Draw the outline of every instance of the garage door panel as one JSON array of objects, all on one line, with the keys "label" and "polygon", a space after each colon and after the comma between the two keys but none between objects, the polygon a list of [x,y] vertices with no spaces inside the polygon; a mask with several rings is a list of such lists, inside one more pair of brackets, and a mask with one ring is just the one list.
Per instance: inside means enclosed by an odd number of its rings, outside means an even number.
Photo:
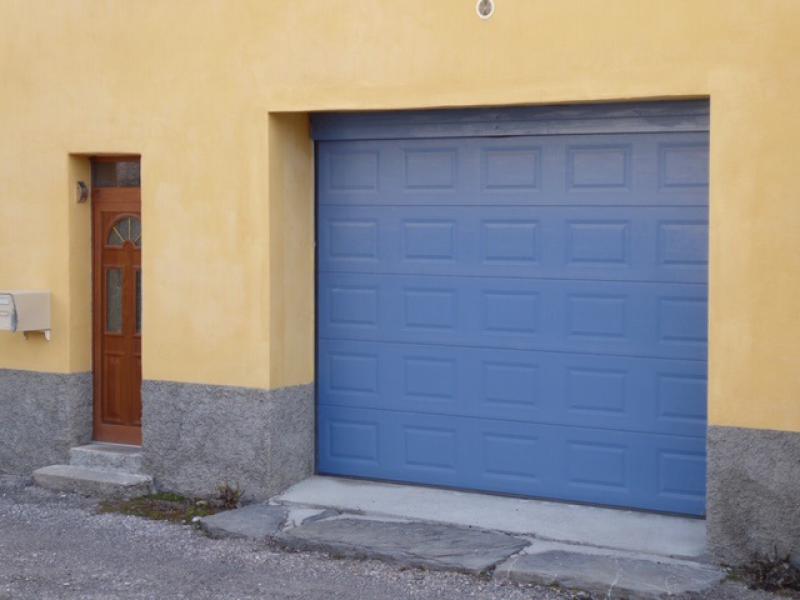
[{"label": "garage door panel", "polygon": [[582,427],[701,436],[705,433],[706,405],[706,365],[699,361],[606,357],[590,355],[388,343],[320,340],[318,365],[320,380],[326,386],[320,390],[320,404],[443,415],[461,415],[486,419],[573,425]]},{"label": "garage door panel", "polygon": [[489,209],[472,206],[417,206],[398,208],[367,206],[324,206],[319,210],[319,270],[331,271],[395,274],[462,275],[492,277],[595,279],[704,283],[707,276],[707,209],[703,207],[651,207],[634,210],[622,207],[493,207]]},{"label": "garage door panel", "polygon": [[444,345],[475,346],[605,354],[633,355],[704,360],[706,353],[706,296],[704,287],[692,284],[661,284],[609,281],[565,281],[501,278],[408,276],[338,273],[319,273],[319,334],[323,338],[375,340]]},{"label": "garage door panel", "polygon": [[328,407],[321,404],[318,408],[318,468],[320,472],[343,473],[351,473],[365,477],[384,478],[391,477],[396,473],[384,473],[389,464],[388,453],[394,440],[387,428],[387,413],[383,411]]},{"label": "garage door panel", "polygon": [[318,189],[321,205],[464,205],[543,204],[656,206],[665,204],[701,206],[707,204],[707,133],[663,134],[618,134],[583,136],[524,136],[517,138],[434,139],[327,142],[319,147]]},{"label": "garage door panel", "polygon": [[525,424],[458,417],[319,406],[319,419],[326,426],[321,433],[319,467],[321,473],[347,473],[395,481],[470,488],[478,490],[570,499],[576,501],[699,514],[704,509],[704,441],[699,438],[598,430],[542,424]]}]

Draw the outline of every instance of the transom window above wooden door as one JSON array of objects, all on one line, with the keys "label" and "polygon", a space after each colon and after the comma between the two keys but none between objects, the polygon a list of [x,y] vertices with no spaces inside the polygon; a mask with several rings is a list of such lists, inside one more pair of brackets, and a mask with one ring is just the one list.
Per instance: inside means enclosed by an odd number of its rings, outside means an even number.
[{"label": "transom window above wooden door", "polygon": [[125,158],[116,159],[101,157],[93,160],[92,169],[92,183],[94,188],[136,188],[140,187],[140,175],[141,171],[140,162],[138,158],[125,159]]}]

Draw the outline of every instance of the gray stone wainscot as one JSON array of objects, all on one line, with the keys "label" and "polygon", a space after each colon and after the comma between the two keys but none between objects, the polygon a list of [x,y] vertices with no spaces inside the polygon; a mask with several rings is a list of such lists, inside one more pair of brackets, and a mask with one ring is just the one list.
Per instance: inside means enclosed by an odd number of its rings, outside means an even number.
[{"label": "gray stone wainscot", "polygon": [[749,562],[756,556],[791,556],[795,562],[800,562],[800,433],[715,426],[710,426],[708,433],[708,468],[707,523],[709,548],[715,559],[725,564],[735,565]]},{"label": "gray stone wainscot", "polygon": [[90,373],[66,374],[0,369],[0,474],[28,475],[37,468],[56,463],[66,462],[71,447],[84,444],[90,440],[92,431],[92,377]]},{"label": "gray stone wainscot", "polygon": [[169,382],[148,380],[142,384],[144,471],[153,476],[157,488],[189,495],[207,496],[216,494],[216,487],[226,482],[243,490],[247,499],[254,500],[269,498],[312,474],[314,467],[315,425],[314,384],[272,390]]}]

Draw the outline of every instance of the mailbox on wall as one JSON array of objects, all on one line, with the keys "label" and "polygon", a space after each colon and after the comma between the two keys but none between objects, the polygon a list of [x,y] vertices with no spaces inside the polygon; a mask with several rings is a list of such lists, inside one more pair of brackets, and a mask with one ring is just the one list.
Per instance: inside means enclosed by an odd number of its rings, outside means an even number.
[{"label": "mailbox on wall", "polygon": [[22,332],[26,334],[30,332],[42,331],[49,342],[51,334],[51,320],[50,293],[34,291],[0,291],[0,331]]}]

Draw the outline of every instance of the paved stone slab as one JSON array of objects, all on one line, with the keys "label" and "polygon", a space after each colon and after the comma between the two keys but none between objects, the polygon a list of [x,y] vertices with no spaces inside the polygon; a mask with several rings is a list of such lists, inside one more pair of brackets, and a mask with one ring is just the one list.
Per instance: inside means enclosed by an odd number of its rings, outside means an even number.
[{"label": "paved stone slab", "polygon": [[212,538],[231,538],[264,539],[280,531],[287,519],[288,510],[284,507],[261,504],[255,504],[203,518],[199,521],[201,528]]},{"label": "paved stone slab", "polygon": [[106,498],[132,498],[152,493],[153,485],[152,478],[145,475],[106,470],[88,467],[69,465],[52,465],[33,471],[33,479],[36,484],[48,489]]},{"label": "paved stone slab", "polygon": [[340,515],[339,511],[331,509],[308,508],[287,506],[288,514],[286,525],[288,527],[297,527],[315,521],[331,518]]},{"label": "paved stone slab", "polygon": [[516,498],[486,494],[336,477],[314,476],[291,487],[274,500],[280,504],[334,508],[346,513],[369,514],[402,519],[444,523],[464,527],[473,527],[504,532],[522,537],[528,537],[674,557],[702,557],[706,551],[705,521],[700,519],[523,498]]},{"label": "paved stone slab", "polygon": [[333,518],[341,514],[340,511],[333,509],[325,509],[314,515],[311,515],[302,520],[302,524],[307,524],[316,521]]},{"label": "paved stone slab", "polygon": [[710,588],[725,578],[725,572],[708,565],[674,561],[646,560],[608,554],[589,554],[559,550],[525,554],[513,557],[496,568],[494,577],[500,580],[579,589],[606,598],[652,599],[680,593],[701,591]]},{"label": "paved stone slab", "polygon": [[280,533],[273,539],[280,545],[289,549],[323,551],[336,556],[356,558],[374,558],[402,566],[423,567],[439,570],[452,570],[476,574],[483,573],[528,545],[527,541],[502,533],[446,525],[415,522],[395,522],[347,518],[337,518],[312,522]]}]

